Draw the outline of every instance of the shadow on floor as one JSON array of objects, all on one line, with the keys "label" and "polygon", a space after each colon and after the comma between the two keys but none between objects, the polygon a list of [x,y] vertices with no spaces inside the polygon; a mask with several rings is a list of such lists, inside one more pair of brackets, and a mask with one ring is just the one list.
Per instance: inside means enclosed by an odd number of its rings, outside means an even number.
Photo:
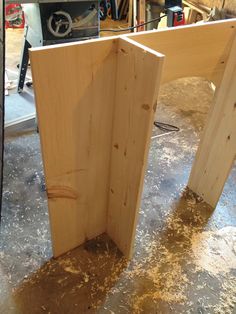
[{"label": "shadow on floor", "polygon": [[39,269],[28,277],[26,281],[19,285],[13,296],[13,300],[15,308],[22,313],[28,313],[29,307],[31,313],[59,313],[93,313],[99,305],[102,305],[107,295],[119,279],[123,271],[127,267],[127,263],[110,239],[105,235],[93,240],[89,241],[84,245],[56,259],[52,259],[46,263]]}]

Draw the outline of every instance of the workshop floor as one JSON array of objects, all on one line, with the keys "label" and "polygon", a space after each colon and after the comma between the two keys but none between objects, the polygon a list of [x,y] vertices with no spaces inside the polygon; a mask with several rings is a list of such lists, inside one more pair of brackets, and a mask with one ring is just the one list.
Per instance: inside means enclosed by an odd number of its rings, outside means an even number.
[{"label": "workshop floor", "polygon": [[31,314],[40,313],[56,314],[77,313],[145,313],[149,314],[170,313],[236,313],[236,191],[235,187],[236,175],[236,166],[232,170],[217,208],[214,210],[201,201],[186,193],[185,189],[198,142],[213,95],[211,85],[203,79],[191,78],[176,81],[162,87],[156,115],[158,121],[174,124],[179,127],[181,131],[164,134],[154,131],[150,149],[135,244],[134,258],[128,263],[106,236],[102,236],[57,259],[52,258],[51,243],[44,180],[38,134],[31,131],[6,137],[5,150],[3,209],[3,219],[1,228],[0,247],[0,313],[8,314],[15,313]]},{"label": "workshop floor", "polygon": [[[19,94],[17,92],[18,74],[18,70],[17,66],[20,62],[21,53],[21,49],[23,42],[23,35],[24,31],[21,29],[8,29],[6,33],[6,70],[8,78],[11,83],[9,91],[9,95],[5,97],[5,122],[10,123],[16,119],[25,117],[31,115],[35,113],[34,97],[32,88],[24,87],[24,93]],[[25,81],[27,81],[31,78],[30,67]]]}]

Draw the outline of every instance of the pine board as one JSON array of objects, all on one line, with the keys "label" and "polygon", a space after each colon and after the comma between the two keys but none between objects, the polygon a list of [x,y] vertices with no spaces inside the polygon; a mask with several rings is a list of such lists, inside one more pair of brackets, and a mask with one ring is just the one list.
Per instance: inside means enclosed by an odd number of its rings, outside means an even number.
[{"label": "pine board", "polygon": [[[157,99],[155,79],[160,73],[157,68],[162,62],[163,56],[149,49],[120,38],[113,39],[94,40],[89,42],[34,49],[30,53],[34,83],[36,94],[37,111],[46,178],[54,256],[58,256],[107,230],[107,217],[111,172],[110,165],[112,156],[111,149],[114,125],[117,126],[117,120],[114,116],[114,108],[125,105],[123,98],[119,100],[119,82],[123,80],[130,80],[130,70],[123,67],[122,62],[133,59],[138,71],[138,76],[135,82],[139,86],[145,82],[142,72],[145,64],[154,70],[151,76],[153,82],[147,91],[152,99]],[[142,140],[142,145],[146,145],[147,124],[151,127],[152,121],[143,109],[140,121],[145,121],[145,128],[135,129],[132,135],[137,142]],[[135,230],[134,219],[138,208],[136,199],[129,205],[131,227]],[[125,121],[129,118],[129,114],[125,109],[122,117]],[[120,119],[120,134],[126,131]],[[127,229],[127,242],[131,242],[131,235]],[[139,150],[140,160],[144,158],[144,151]],[[142,130],[145,136],[141,139],[137,138]],[[138,186],[140,177],[136,177],[134,184]],[[123,250],[124,255],[129,255],[129,248]],[[128,88],[128,92],[134,95],[135,91]],[[124,54],[125,58],[121,62],[120,55]],[[124,176],[122,184],[126,184]],[[121,223],[118,219],[116,225]],[[127,49],[127,53],[122,50]],[[138,65],[142,63],[142,68]],[[120,72],[122,68],[122,78]],[[139,167],[144,167],[140,163]]]}]

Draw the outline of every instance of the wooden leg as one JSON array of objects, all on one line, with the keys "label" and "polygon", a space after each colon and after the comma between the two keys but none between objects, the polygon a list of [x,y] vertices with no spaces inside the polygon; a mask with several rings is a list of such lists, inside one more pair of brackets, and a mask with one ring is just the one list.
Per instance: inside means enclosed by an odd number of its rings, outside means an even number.
[{"label": "wooden leg", "polygon": [[[129,256],[133,242],[139,205],[144,169],[146,162],[148,145],[154,112],[153,104],[157,96],[157,92],[160,82],[161,71],[164,56],[129,39],[114,38],[107,38],[77,44],[39,49],[30,52],[36,95],[39,126],[44,162],[53,246],[53,253],[55,257],[107,231],[117,245],[125,255]],[[62,63],[63,58],[68,61]]]},{"label": "wooden leg", "polygon": [[108,211],[108,221],[107,230],[108,234],[127,258],[132,257],[132,252],[138,215],[144,175],[152,129],[158,91],[160,84],[162,69],[162,65],[164,57],[129,39],[119,39],[117,67],[116,92],[116,99],[113,120],[113,132],[112,141]]},{"label": "wooden leg", "polygon": [[222,81],[221,85],[216,93],[214,101],[207,120],[205,128],[197,153],[188,184],[189,188],[200,196],[213,207],[216,206],[221,194],[235,158],[236,154],[236,57],[236,37],[235,37]]}]

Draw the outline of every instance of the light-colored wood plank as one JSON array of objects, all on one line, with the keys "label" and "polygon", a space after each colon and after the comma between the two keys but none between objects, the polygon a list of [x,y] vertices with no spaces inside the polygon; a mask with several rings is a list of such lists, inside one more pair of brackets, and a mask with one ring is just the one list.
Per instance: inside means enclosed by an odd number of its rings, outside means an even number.
[{"label": "light-colored wood plank", "polygon": [[30,54],[32,65],[34,86],[36,94],[37,109],[46,181],[54,256],[57,256],[104,232],[106,228],[107,196],[112,125],[112,114],[115,95],[116,75],[116,48],[117,40],[104,39],[81,43],[34,49]]},{"label": "light-colored wood plank", "polygon": [[127,1],[125,0],[123,0],[121,6],[119,14],[119,20],[121,20],[123,15],[124,15],[125,7]]},{"label": "light-colored wood plank", "polygon": [[[146,20],[146,0],[139,0],[139,8],[138,13],[139,17],[138,24],[141,24],[145,22]],[[145,26],[140,26],[138,29],[138,31],[143,31],[145,30]]]},{"label": "light-colored wood plank", "polygon": [[129,0],[129,6],[128,17],[128,21],[129,27],[132,27],[133,25],[133,0]]},{"label": "light-colored wood plank", "polygon": [[222,78],[225,68],[225,66],[235,33],[236,25],[236,19],[226,21],[222,21],[213,23],[208,23],[201,25],[190,25],[176,28],[145,32],[137,34],[129,34],[128,37],[156,51],[163,53],[166,57],[163,71],[162,84],[181,77],[197,76],[206,78],[218,85]]},{"label": "light-colored wood plank", "polygon": [[208,117],[205,128],[191,173],[188,185],[192,190],[203,198],[206,202],[215,207],[219,199],[236,155],[236,56],[236,36],[234,41],[221,85],[217,92]]},{"label": "light-colored wood plank", "polygon": [[236,14],[236,1],[229,0],[225,0],[224,8],[228,14],[230,14],[234,16],[235,18]]},{"label": "light-colored wood plank", "polygon": [[190,24],[195,23],[197,18],[198,12],[193,9],[191,9],[190,8],[188,18],[187,20],[187,24]]},{"label": "light-colored wood plank", "polygon": [[204,16],[205,16],[210,13],[212,7],[208,7],[194,1],[182,0],[183,4],[196,11]]},{"label": "light-colored wood plank", "polygon": [[[216,7],[220,10],[223,9],[225,10],[227,15],[229,14],[235,16],[236,14],[236,1],[234,0],[191,0],[191,2],[197,5],[201,5],[204,9],[204,7],[207,9]],[[184,1],[182,2],[186,2],[188,1]]]},{"label": "light-colored wood plank", "polygon": [[156,103],[162,70],[162,65],[164,56],[124,37],[119,42],[118,51],[118,55],[116,93],[116,99],[113,124],[113,131],[111,161],[108,215],[108,234],[114,241],[127,258],[131,257],[142,190],[143,180],[147,158]]}]

